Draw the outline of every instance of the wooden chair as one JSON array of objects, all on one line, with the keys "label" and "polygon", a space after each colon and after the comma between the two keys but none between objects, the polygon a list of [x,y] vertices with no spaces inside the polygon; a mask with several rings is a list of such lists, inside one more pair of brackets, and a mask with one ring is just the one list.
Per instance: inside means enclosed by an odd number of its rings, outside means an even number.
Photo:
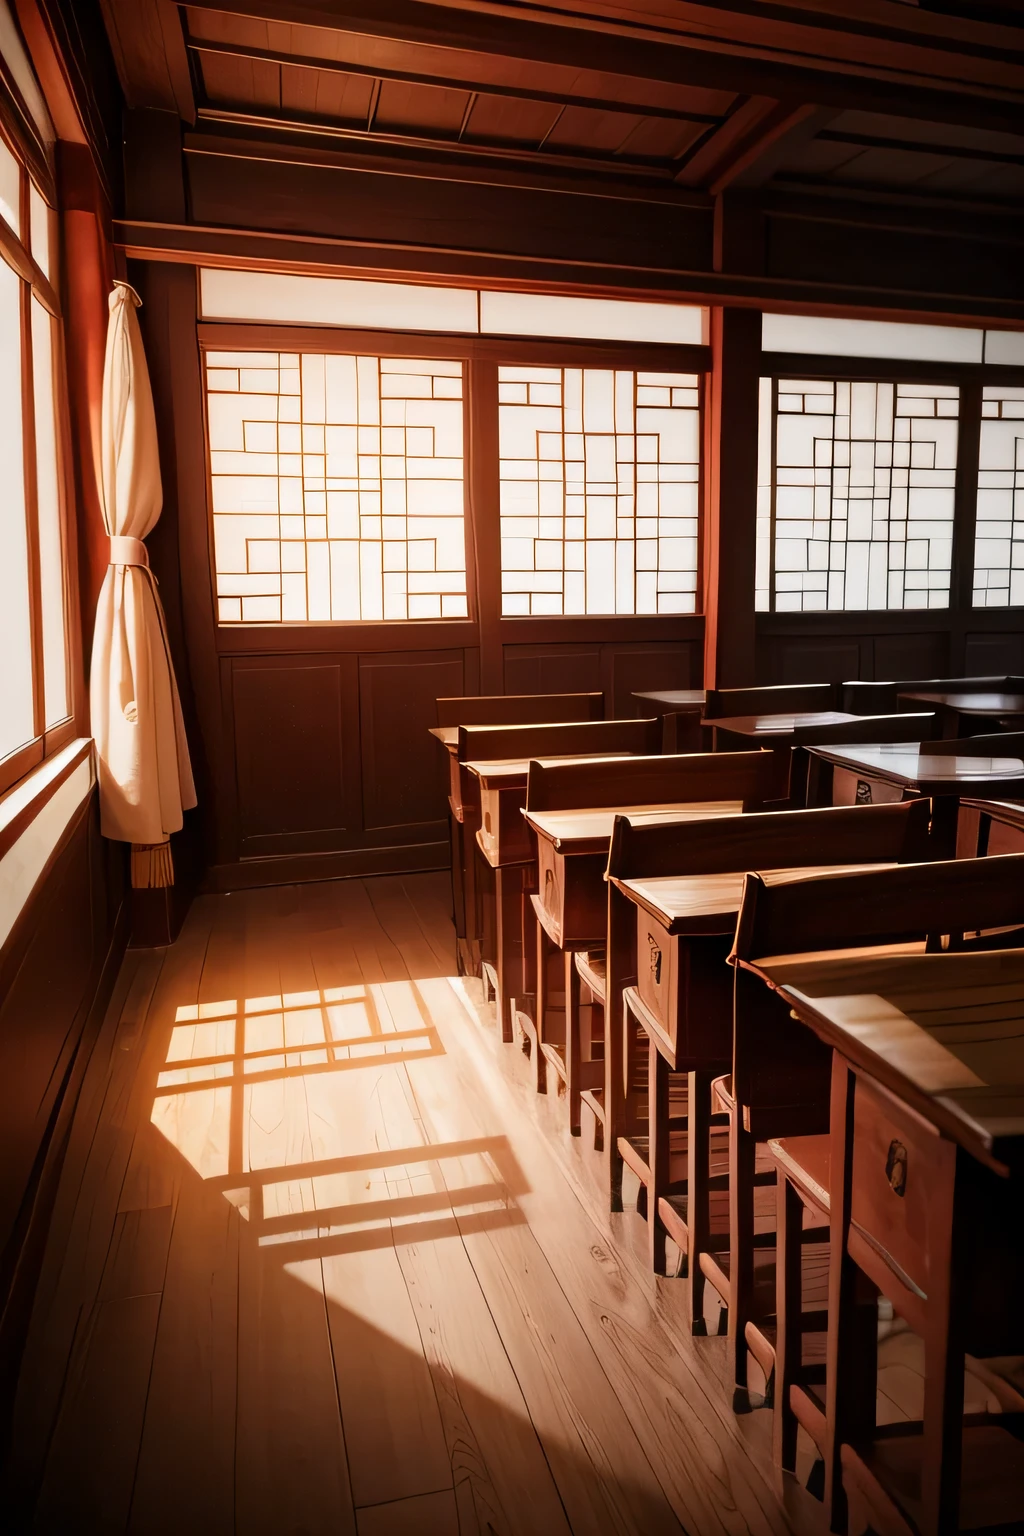
[{"label": "wooden chair", "polygon": [[[574,956],[584,952],[593,966],[606,934],[607,900],[604,878],[613,817],[595,818],[591,812],[628,807],[654,809],[723,802],[745,810],[760,809],[770,788],[771,760],[767,752],[732,754],[727,764],[709,754],[550,763],[536,760],[530,764],[526,816],[568,811],[587,812],[584,817],[559,823],[559,836],[552,838],[537,833],[537,893],[530,897],[537,920],[535,1027],[537,1088],[545,1092],[548,1063],[566,1085],[571,1133],[581,1134],[581,1092],[603,1086],[603,1020],[596,1054],[593,1035],[601,1000],[590,987],[584,1002]],[[589,1027],[581,1028],[584,1013]]]},{"label": "wooden chair", "polygon": [[581,693],[446,697],[436,699],[437,726],[482,725],[510,725],[571,722],[603,719],[605,712],[603,692]]},{"label": "wooden chair", "polygon": [[836,685],[828,683],[785,685],[707,690],[704,716],[705,720],[743,715],[828,710],[836,707]]},{"label": "wooden chair", "polygon": [[[727,1107],[718,1123],[730,1126],[729,1175],[710,1172],[711,1084],[732,1065],[734,1078],[745,1086],[745,1061],[734,1061],[732,1006],[733,975],[725,962],[731,950],[743,879],[736,879],[732,896],[723,902],[723,882],[693,878],[741,874],[748,868],[778,869],[920,859],[927,851],[928,815],[923,804],[880,808],[785,812],[736,817],[679,828],[650,829],[617,819],[608,861],[609,907],[606,964],[608,994],[622,988],[621,1052],[625,1057],[626,1099],[621,1111],[618,1150],[645,1185],[650,1257],[656,1273],[664,1271],[666,1234],[688,1257],[690,1322],[695,1332],[703,1332],[704,1282],[709,1276],[728,1307],[730,1338],[745,1325],[750,1286],[743,1290],[753,1240],[754,1144],[735,1139],[745,1127]],[[661,921],[622,889],[625,881],[643,881],[678,876],[687,916],[677,921]],[[687,1118],[670,1111],[671,1073],[688,1073]],[[711,1198],[729,1187],[731,1217],[713,1241]],[[646,1106],[644,1102],[640,1041],[646,1048]],[[684,1129],[686,1175],[682,1177]]]},{"label": "wooden chair", "polygon": [[1024,802],[998,801],[965,798],[961,802],[958,824],[957,857],[978,857],[1024,851]]},{"label": "wooden chair", "polygon": [[[501,725],[602,719],[604,714],[604,696],[602,692],[556,694],[440,697],[435,700],[437,727],[484,724]],[[470,880],[476,872],[476,862],[467,855],[459,794],[457,762],[453,754],[450,758],[453,793],[449,793],[449,823],[451,854],[453,922],[455,927],[460,963],[472,962],[472,947],[489,925],[478,907],[490,899],[488,885],[480,892],[472,883],[467,893],[464,871],[470,871]]]},{"label": "wooden chair", "polygon": [[[797,1424],[804,1426],[825,1462],[825,1499],[832,1529],[843,1528],[843,1481],[851,1492],[851,1532],[877,1531],[880,1536],[946,1536],[959,1528],[964,1355],[1018,1354],[1024,1347],[1024,1321],[1019,1304],[1024,1267],[1019,1208],[1024,1170],[1024,1136],[1016,1136],[1016,1216],[1007,1204],[1006,1186],[928,1123],[927,1106],[900,1098],[898,1083],[866,1078],[790,1014],[790,1004],[764,987],[785,979],[787,955],[802,961],[822,953],[917,943],[936,949],[941,935],[956,938],[1013,925],[1024,940],[1024,854],[805,879],[771,887],[755,874],[747,876],[735,941],[737,1054],[770,1059],[782,1027],[817,1061],[821,1082],[805,1084],[804,1110],[817,1120],[813,1134],[787,1133],[771,1141],[778,1172],[777,1328],[774,1384],[775,1456],[790,1471],[795,1465]],[[924,1425],[902,1426],[894,1436],[876,1428],[876,1298],[880,1290],[925,1344]],[[802,1249],[809,1209],[831,1232],[827,1316],[804,1310]],[[803,1332],[828,1326],[824,1381],[802,1359]],[[906,1497],[903,1512],[882,1474],[887,1463]],[[900,1199],[878,1197],[887,1180]]]},{"label": "wooden chair", "polygon": [[[498,871],[494,878],[480,854],[477,838],[482,812],[479,781],[465,766],[471,762],[517,761],[523,765],[518,785],[525,791],[527,765],[532,758],[545,756],[656,755],[660,742],[660,721],[646,720],[600,720],[513,725],[460,725],[455,753],[463,831],[463,877],[466,890],[481,888],[494,893],[492,899],[481,904],[480,948],[482,970],[497,999],[504,1041],[513,1039],[513,998],[534,990],[524,984],[524,964],[529,965],[531,957],[523,952],[524,899],[523,870],[531,869],[531,863]],[[525,793],[515,809],[525,804]]]}]

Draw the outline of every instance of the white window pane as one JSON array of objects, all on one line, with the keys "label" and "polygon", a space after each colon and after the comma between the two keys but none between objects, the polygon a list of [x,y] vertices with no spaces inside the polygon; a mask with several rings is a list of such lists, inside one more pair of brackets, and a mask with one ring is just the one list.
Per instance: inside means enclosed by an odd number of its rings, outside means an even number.
[{"label": "white window pane", "polygon": [[286,323],[475,333],[477,329],[477,293],[473,290],[360,280],[307,277],[289,274],[201,269],[201,306],[204,317]]},{"label": "white window pane", "polygon": [[20,207],[21,167],[19,162],[7,145],[0,138],[0,214],[15,232],[20,234],[21,230]]},{"label": "white window pane", "polygon": [[62,528],[54,390],[53,341],[53,321],[41,304],[33,299],[32,313],[33,374],[35,405],[36,461],[43,641],[45,720],[48,728],[67,717],[67,686]]},{"label": "white window pane", "polygon": [[364,621],[465,616],[466,599],[461,363],[348,355],[208,354],[206,375],[218,602],[221,622]]},{"label": "white window pane", "polygon": [[0,483],[4,490],[0,503],[0,654],[5,659],[0,671],[0,759],[22,746],[33,738],[32,641],[31,637],[22,426],[21,375],[21,282],[10,268],[0,260]]},{"label": "white window pane", "polygon": [[1024,565],[1024,385],[997,385],[984,388],[980,444],[973,600],[975,606],[1005,607],[1021,603],[1021,594],[1010,575]]},{"label": "white window pane", "polygon": [[911,323],[880,322],[817,316],[766,314],[762,318],[762,346],[765,351],[839,356],[976,363],[982,362],[984,332],[978,329]]},{"label": "white window pane", "polygon": [[34,184],[30,184],[30,228],[31,252],[36,262],[46,276],[51,278],[51,215],[48,206]]},{"label": "white window pane", "polygon": [[[883,609],[948,606],[958,432],[958,394],[956,387],[843,380],[825,381],[779,380],[773,439],[764,442],[763,431],[771,402],[762,380],[758,499],[758,606],[768,607],[767,559],[773,548],[775,565],[774,607],[779,611]],[[775,466],[771,469],[771,447],[774,440]]]},{"label": "white window pane", "polygon": [[480,328],[482,332],[501,335],[526,335],[690,344],[701,344],[706,341],[707,311],[698,306],[585,298],[557,295],[482,291],[480,295]]},{"label": "white window pane", "polygon": [[503,614],[694,612],[697,586],[697,484],[699,472],[699,393],[697,376],[605,369],[541,369],[510,365],[499,367],[499,470]]}]

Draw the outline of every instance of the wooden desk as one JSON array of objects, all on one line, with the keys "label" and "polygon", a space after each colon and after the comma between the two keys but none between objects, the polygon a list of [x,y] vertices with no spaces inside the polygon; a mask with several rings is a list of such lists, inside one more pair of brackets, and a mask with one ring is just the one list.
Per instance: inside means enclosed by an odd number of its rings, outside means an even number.
[{"label": "wooden desk", "polygon": [[554,944],[563,949],[587,948],[604,942],[607,900],[603,876],[616,815],[623,815],[636,825],[665,825],[742,814],[743,804],[733,800],[660,806],[627,806],[610,809],[525,812],[525,820],[537,836],[538,893],[533,902],[539,919]]},{"label": "wooden desk", "polygon": [[642,707],[645,712],[653,713],[662,719],[662,752],[669,754],[704,750],[701,725],[706,698],[705,689],[668,689],[645,692],[636,692],[631,695]]},{"label": "wooden desk", "polygon": [[897,800],[917,795],[933,800],[937,857],[955,856],[958,804],[963,795],[1010,799],[1024,795],[1024,762],[1021,758],[931,754],[924,743],[921,748],[899,744],[870,746],[808,746],[810,755],[830,768],[833,779],[831,798],[835,804],[873,803]]},{"label": "wooden desk", "polygon": [[[924,1536],[1024,1521],[1024,1446],[998,1423],[963,1420],[963,1356],[1018,1354],[1024,1349],[1024,1230],[1024,950],[881,957],[866,955],[770,957],[743,963],[766,981],[834,1054],[830,1146],[830,1274],[826,1469],[840,1466],[851,1509],[851,1529],[905,1530],[910,1523]],[[874,1426],[873,1348],[851,1349],[855,1271],[862,1271],[893,1303],[895,1310],[926,1343],[924,1423],[887,1432]],[[804,1388],[793,1387],[795,1412],[821,1417],[822,1409]],[[863,1308],[865,1346],[875,1326],[869,1309]]]},{"label": "wooden desk", "polygon": [[857,721],[860,717],[847,712],[826,710],[716,718],[705,723],[714,730],[715,750],[720,750],[720,732],[723,744],[730,738],[743,738],[743,745],[749,748],[753,741],[763,741],[769,745],[788,745],[800,731],[820,726],[831,726]]},{"label": "wooden desk", "polygon": [[943,738],[950,739],[966,733],[961,730],[962,723],[974,720],[1024,720],[1024,693],[994,690],[990,691],[907,691],[898,693],[897,707],[902,709],[905,700],[908,707],[916,708],[922,705],[933,708],[943,717]]},{"label": "wooden desk", "polygon": [[[641,825],[672,825],[740,814],[743,802],[721,801],[592,809],[525,812],[524,819],[537,839],[537,890],[529,896],[536,923],[537,950],[534,974],[534,1014],[520,1019],[536,1054],[538,1091],[546,1091],[546,1065],[551,1065],[566,1086],[572,1135],[580,1132],[581,1093],[604,1085],[604,1064],[593,1060],[591,1038],[583,1038],[579,1018],[579,981],[574,962],[575,952],[605,945],[607,925],[607,890],[604,877],[615,819],[620,814]],[[550,974],[560,966],[562,977]]]},{"label": "wooden desk", "polygon": [[[532,946],[526,946],[525,933],[533,928],[525,900],[535,888],[535,845],[522,813],[526,797],[530,760],[518,758],[460,764],[463,776],[473,787],[465,799],[467,811],[470,805],[476,845],[495,875],[495,947],[493,968],[484,962],[485,975],[493,987],[504,1042],[512,1042],[515,1002],[533,996]],[[546,763],[594,760],[586,756],[569,755],[541,759]],[[618,760],[631,754],[611,753],[606,756]],[[522,1013],[528,1015],[528,1006],[522,1002]]]}]

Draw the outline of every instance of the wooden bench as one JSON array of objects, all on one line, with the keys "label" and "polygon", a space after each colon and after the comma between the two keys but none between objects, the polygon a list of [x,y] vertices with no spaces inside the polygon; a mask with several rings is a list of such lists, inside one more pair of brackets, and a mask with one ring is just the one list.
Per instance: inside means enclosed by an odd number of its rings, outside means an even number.
[{"label": "wooden bench", "polygon": [[[609,854],[608,991],[622,988],[626,1094],[620,1113],[619,1155],[632,1166],[645,1186],[650,1255],[656,1272],[664,1270],[666,1233],[688,1258],[690,1320],[695,1332],[703,1332],[704,1278],[710,1278],[728,1307],[730,1338],[743,1313],[746,1296],[738,1290],[748,1259],[742,1243],[752,1230],[755,1178],[751,1148],[736,1139],[744,1124],[725,1111],[730,1133],[729,1166],[739,1172],[729,1200],[736,1213],[712,1231],[711,1195],[728,1187],[723,1170],[710,1173],[711,1082],[732,1065],[735,1079],[744,1084],[747,1063],[734,1059],[732,1005],[733,974],[727,966],[747,868],[798,871],[802,866],[878,863],[920,858],[927,851],[928,819],[925,806],[879,807],[869,817],[856,810],[783,812],[730,818],[691,828],[653,830],[618,820]],[[671,1073],[688,1073],[686,1123],[670,1113],[669,1099]],[[642,1077],[629,1057],[637,1053],[637,1026],[647,1050],[646,1105]]]},{"label": "wooden bench", "polygon": [[631,814],[660,825],[759,808],[770,785],[771,763],[766,753],[735,754],[726,766],[708,754],[634,758],[619,762],[531,763],[525,821],[535,839],[537,861],[536,894],[530,896],[536,922],[536,1002],[532,1020],[538,1091],[546,1091],[547,1065],[551,1065],[567,1090],[571,1133],[580,1134],[581,1091],[604,1088],[603,1048],[594,1056],[592,1030],[582,1031],[579,977],[572,956],[603,946],[607,922],[607,896],[604,873],[616,813]]},{"label": "wooden bench", "polygon": [[602,719],[604,712],[603,692],[531,695],[461,696],[436,698],[436,724],[431,733],[444,749],[449,811],[453,920],[456,932],[459,972],[480,973],[479,936],[485,926],[478,908],[480,894],[472,885],[467,893],[464,871],[475,872],[475,862],[467,859],[461,805],[461,784],[457,761],[458,726],[463,725],[492,725],[542,723]]},{"label": "wooden bench", "polygon": [[[532,850],[527,850],[525,858],[498,862],[479,836],[485,811],[494,826],[512,823],[521,830],[520,810],[524,805],[529,760],[544,756],[647,755],[657,753],[660,737],[659,721],[652,719],[529,724],[514,726],[459,726],[455,757],[458,771],[466,881],[494,891],[492,899],[484,905],[481,938],[481,967],[497,998],[503,1040],[513,1039],[512,996],[523,995],[521,972],[511,954],[521,943],[522,925],[514,915],[523,898],[523,870],[532,868]],[[486,764],[503,764],[502,773],[489,778],[485,808],[482,770]],[[496,872],[478,882],[477,868]],[[499,920],[501,924],[501,953],[498,942]]]},{"label": "wooden bench", "polygon": [[[829,1098],[827,1158],[822,1159],[820,1137],[786,1136],[774,1145],[781,1175],[775,1383],[776,1448],[783,1465],[793,1465],[797,1422],[808,1431],[825,1460],[825,1500],[834,1529],[843,1518],[846,1489],[852,1533],[873,1530],[884,1536],[944,1536],[959,1529],[1017,1529],[1024,1516],[1024,1451],[1019,1436],[985,1415],[963,1421],[964,1356],[1020,1355],[1024,1346],[1024,974],[1024,950],[937,952],[936,935],[969,936],[1024,922],[1024,854],[796,881],[774,888],[755,875],[747,879],[737,931],[736,1031],[766,1031],[757,997],[771,996],[777,1015],[787,1014],[829,1066]],[[924,1416],[918,1425],[875,1426],[876,1297],[879,1290],[925,1343]],[[816,1391],[801,1360],[800,1208],[810,1200],[828,1215],[830,1250],[824,1392]],[[892,953],[914,941],[919,953]]]}]

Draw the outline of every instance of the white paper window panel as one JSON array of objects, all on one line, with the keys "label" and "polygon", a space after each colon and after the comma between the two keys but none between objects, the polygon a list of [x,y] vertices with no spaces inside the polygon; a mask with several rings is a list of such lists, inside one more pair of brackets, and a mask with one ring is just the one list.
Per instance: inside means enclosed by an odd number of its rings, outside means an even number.
[{"label": "white paper window panel", "polygon": [[760,400],[756,603],[763,610],[771,606],[770,562],[774,555],[774,606],[778,611],[896,609],[948,606],[958,426],[959,395],[956,386],[838,381],[778,381],[777,410],[770,434],[764,424],[771,419],[771,380],[762,380]]},{"label": "white paper window panel", "polygon": [[785,352],[854,357],[888,358],[932,362],[980,363],[983,359],[984,332],[979,329],[920,324],[867,321],[821,316],[774,314],[765,313],[762,317],[762,349],[769,352]]},{"label": "white paper window panel", "polygon": [[1024,331],[994,331],[990,330],[985,332],[985,346],[984,361],[988,364],[994,364],[1016,366],[1024,366]]},{"label": "white paper window panel", "polygon": [[5,659],[0,671],[0,760],[34,739],[34,722],[32,663],[33,646],[30,621],[21,383],[21,280],[6,263],[0,260],[0,355],[5,361],[0,373],[0,483],[4,490],[0,523],[0,654]]},{"label": "white paper window panel", "polygon": [[699,345],[707,340],[707,310],[696,306],[538,294],[499,292],[364,280],[306,277],[289,274],[201,269],[201,307],[204,318],[383,329],[526,336],[541,336]]},{"label": "white paper window panel", "polygon": [[464,289],[247,271],[201,269],[201,307],[205,318],[381,329],[477,332],[478,326],[476,291]]},{"label": "white paper window panel", "polygon": [[983,394],[975,541],[973,602],[978,607],[1024,606],[1024,386],[986,386]]},{"label": "white paper window panel", "polygon": [[503,615],[680,613],[696,610],[700,448],[698,377],[602,369],[507,367],[499,368],[499,455]]},{"label": "white paper window panel", "polygon": [[54,322],[38,300],[32,299],[32,333],[38,522],[43,641],[45,723],[49,727],[65,719],[68,713],[65,629],[64,571],[56,423],[53,336]]},{"label": "white paper window panel", "polygon": [[692,306],[527,293],[481,291],[480,296],[480,330],[485,334],[579,338],[679,344],[705,344],[707,340],[707,310]]},{"label": "white paper window panel", "polygon": [[210,352],[206,361],[218,616],[223,623],[322,620],[392,620],[466,617],[467,613],[464,516],[462,364],[448,360],[394,359],[348,355]]},{"label": "white paper window panel", "polygon": [[0,214],[16,234],[20,234],[21,216],[21,165],[6,143],[0,138]]}]

